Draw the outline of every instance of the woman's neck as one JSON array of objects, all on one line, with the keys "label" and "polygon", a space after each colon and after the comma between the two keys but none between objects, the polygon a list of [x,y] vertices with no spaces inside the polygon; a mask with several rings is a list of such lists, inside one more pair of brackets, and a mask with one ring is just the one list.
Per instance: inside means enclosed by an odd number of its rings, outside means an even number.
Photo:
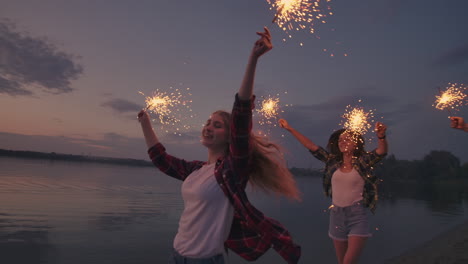
[{"label": "woman's neck", "polygon": [[352,162],[352,157],[353,157],[352,153],[351,153],[345,152],[347,153],[343,153],[343,163],[346,163],[347,164]]},{"label": "woman's neck", "polygon": [[225,153],[224,152],[224,151],[217,150],[213,150],[209,149],[208,152],[208,157],[207,164],[211,164],[217,162],[217,160],[223,157]]}]

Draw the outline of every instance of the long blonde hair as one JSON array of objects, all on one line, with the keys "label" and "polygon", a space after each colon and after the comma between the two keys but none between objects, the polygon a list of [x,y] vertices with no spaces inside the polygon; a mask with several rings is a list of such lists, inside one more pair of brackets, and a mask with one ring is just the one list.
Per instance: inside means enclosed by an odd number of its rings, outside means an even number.
[{"label": "long blonde hair", "polygon": [[[272,193],[280,194],[288,198],[300,201],[300,192],[296,184],[294,177],[291,173],[288,168],[282,152],[282,148],[278,145],[268,140],[267,137],[255,135],[252,132],[250,136],[251,151],[249,159],[250,166],[249,183],[255,188],[261,189],[267,193]],[[220,115],[228,131],[230,131],[230,121],[231,114],[225,111],[219,110],[213,113]],[[226,153],[229,153],[229,145],[227,145]]]}]

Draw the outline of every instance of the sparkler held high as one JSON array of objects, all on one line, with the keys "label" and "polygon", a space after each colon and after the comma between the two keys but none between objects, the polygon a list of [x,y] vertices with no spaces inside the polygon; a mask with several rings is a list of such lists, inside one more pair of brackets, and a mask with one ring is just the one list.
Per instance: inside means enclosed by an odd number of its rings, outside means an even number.
[{"label": "sparkler held high", "polygon": [[[177,132],[181,129],[178,127],[178,125],[183,119],[195,117],[191,113],[190,103],[193,101],[189,99],[185,99],[186,96],[182,90],[177,88],[173,91],[164,92],[158,89],[154,91],[152,96],[146,96],[143,92],[139,91],[141,95],[145,96],[145,101],[146,105],[145,110],[150,111],[156,114],[159,121],[162,125],[170,126],[174,127]],[[183,129],[188,129],[191,127],[188,125],[183,125]],[[186,92],[190,90],[190,88],[186,88]],[[172,90],[172,86],[168,89]],[[192,95],[189,92],[188,95]],[[166,132],[170,132],[167,129]]]},{"label": "sparkler held high", "polygon": [[468,104],[467,103],[468,96],[465,93],[466,88],[463,84],[459,85],[456,83],[449,83],[449,85],[445,91],[441,91],[439,87],[439,93],[440,94],[436,95],[436,100],[433,105],[436,109],[443,110],[447,110],[449,114],[449,118],[452,114],[451,111],[458,111],[460,106]]},{"label": "sparkler held high", "polygon": [[363,135],[368,132],[368,130],[372,127],[371,122],[373,122],[374,114],[373,110],[366,111],[361,107],[352,107],[348,105],[345,110],[345,112],[342,116],[343,120],[340,124],[346,129]]},{"label": "sparkler held high", "polygon": [[334,14],[330,10],[329,6],[322,8],[320,2],[329,2],[332,0],[266,0],[270,5],[270,9],[275,9],[277,10],[271,23],[276,23],[280,28],[292,38],[291,31],[295,30],[297,31],[307,29],[313,34],[315,31],[314,27],[317,20],[320,23],[326,23],[325,16]]}]

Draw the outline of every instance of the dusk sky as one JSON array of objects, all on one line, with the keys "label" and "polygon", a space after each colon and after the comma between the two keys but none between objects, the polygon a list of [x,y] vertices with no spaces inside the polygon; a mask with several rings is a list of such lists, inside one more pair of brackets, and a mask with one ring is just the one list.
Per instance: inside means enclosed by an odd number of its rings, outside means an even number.
[{"label": "dusk sky", "polygon": [[[436,110],[432,105],[439,88],[444,89],[450,82],[468,85],[468,0],[333,0],[329,3],[333,15],[326,18],[327,24],[316,25],[316,33],[296,32],[286,42],[287,34],[271,21],[275,14],[266,0],[152,0],[125,1],[117,0],[46,0],[40,1],[0,0],[0,148],[102,156],[147,159],[146,146],[135,114],[146,104],[139,91],[149,95],[155,90],[190,89],[194,117],[184,121],[193,127],[176,135],[163,131],[157,121],[152,124],[170,153],[188,159],[206,159],[207,151],[199,142],[201,127],[212,111],[220,109],[229,110],[241,82],[249,53],[257,36],[255,32],[266,26],[272,31],[274,49],[259,60],[255,84],[256,97],[279,94],[282,104],[290,104],[280,116],[319,145],[325,146],[329,135],[340,127],[341,117],[347,105],[358,105],[375,111],[376,120],[387,124],[390,153],[398,159],[421,159],[432,150],[449,150],[463,162],[468,162],[468,133],[449,128],[448,111]],[[286,156],[290,166],[312,168],[322,166],[289,134],[277,127],[266,127],[255,123],[254,128],[270,131],[270,137],[284,146],[287,151]],[[374,133],[367,133],[366,149],[370,150],[376,146]],[[468,118],[468,105],[453,114]]]}]

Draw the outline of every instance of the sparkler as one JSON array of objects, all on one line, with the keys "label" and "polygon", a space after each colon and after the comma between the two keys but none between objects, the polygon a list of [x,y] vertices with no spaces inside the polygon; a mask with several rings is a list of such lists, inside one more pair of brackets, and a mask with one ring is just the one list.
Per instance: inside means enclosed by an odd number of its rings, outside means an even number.
[{"label": "sparkler", "polygon": [[[182,121],[189,117],[191,118],[195,117],[191,114],[187,114],[187,112],[191,113],[190,102],[191,104],[193,100],[185,99],[186,96],[183,90],[177,88],[172,91],[161,91],[158,89],[153,92],[152,96],[146,96],[143,92],[139,91],[139,93],[145,97],[146,108],[145,109],[156,114],[157,118],[162,125],[170,126],[174,127],[177,132],[181,129],[178,126]],[[188,129],[190,128],[190,125],[183,124],[183,128]],[[190,90],[190,88],[186,88],[186,92]],[[189,92],[187,96],[192,96]],[[168,89],[172,90],[174,88],[171,87]],[[166,132],[170,132],[167,129]],[[175,131],[174,134],[177,134]]]},{"label": "sparkler", "polygon": [[442,110],[446,109],[451,117],[451,110],[458,111],[458,107],[466,104],[467,99],[467,95],[463,92],[465,92],[466,88],[463,84],[459,85],[456,83],[449,83],[449,85],[445,91],[442,92],[439,88],[439,95],[436,95],[436,100],[433,105],[437,109]]},{"label": "sparkler", "polygon": [[372,127],[371,122],[373,122],[374,114],[373,110],[366,111],[361,107],[352,107],[348,105],[345,110],[345,112],[342,116],[343,120],[341,124],[346,129],[364,135]]},{"label": "sparkler", "polygon": [[315,29],[314,27],[316,22],[322,23],[326,23],[325,18],[328,15],[333,15],[329,6],[323,9],[321,7],[320,2],[329,2],[332,0],[266,0],[270,5],[270,9],[276,9],[277,11],[271,23],[275,23],[292,39],[291,31],[307,30],[311,33],[315,33]]},{"label": "sparkler", "polygon": [[[279,93],[274,96],[268,95],[267,97],[263,97],[257,105],[261,105],[256,111],[259,115],[260,118],[258,122],[260,126],[277,126],[278,121],[280,114],[284,112],[280,103]],[[268,128],[266,133],[263,134],[267,135],[269,132]],[[286,104],[285,107],[290,106]],[[287,94],[287,92],[284,93]]]}]

